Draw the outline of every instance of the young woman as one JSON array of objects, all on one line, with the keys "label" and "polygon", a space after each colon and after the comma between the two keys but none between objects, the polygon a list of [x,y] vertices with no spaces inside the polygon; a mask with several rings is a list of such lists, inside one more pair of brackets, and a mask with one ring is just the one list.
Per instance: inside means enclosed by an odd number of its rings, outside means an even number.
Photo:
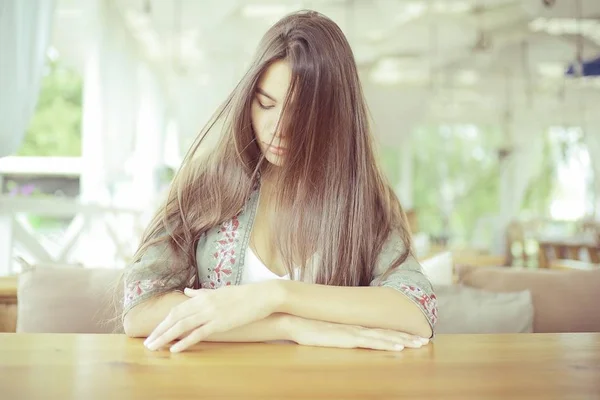
[{"label": "young woman", "polygon": [[[134,261],[125,271],[123,323],[127,336],[146,337],[145,346],[153,351],[181,339],[169,348],[179,352],[200,341],[250,342],[255,341],[288,340],[304,345],[398,350],[428,344],[437,315],[436,299],[431,286],[411,252],[409,228],[399,202],[382,175],[375,160],[367,112],[351,48],[338,26],[325,16],[311,11],[292,14],[277,22],[263,38],[248,72],[194,143],[172,185],[169,196],[148,227]],[[197,156],[200,141],[217,126],[221,136],[215,151],[204,157]]]}]

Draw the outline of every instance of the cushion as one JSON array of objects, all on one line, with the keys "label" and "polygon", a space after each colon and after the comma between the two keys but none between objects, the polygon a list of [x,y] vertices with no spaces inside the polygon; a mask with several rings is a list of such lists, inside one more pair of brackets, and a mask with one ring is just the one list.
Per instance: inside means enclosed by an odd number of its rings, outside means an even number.
[{"label": "cushion", "polygon": [[431,245],[430,238],[429,234],[422,232],[418,233],[412,234],[412,245],[414,250],[414,254],[416,258],[420,259],[429,254]]},{"label": "cushion", "polygon": [[534,320],[534,332],[552,333],[569,332],[600,332],[600,313],[597,308],[600,303],[600,269],[590,271],[580,270],[567,271],[538,269],[526,269],[498,267],[488,268],[461,268],[458,272],[460,282],[468,286],[494,292],[511,292],[527,290],[531,292],[535,311]]},{"label": "cushion", "polygon": [[[113,299],[120,299],[119,291],[123,291],[116,285],[122,271],[113,269],[83,268],[71,267],[37,267],[27,270],[20,275],[18,283],[18,291],[17,332],[74,333],[110,333],[121,332],[120,312],[113,304]],[[113,297],[116,289],[117,295]]]},{"label": "cushion", "polygon": [[489,333],[493,334],[500,333],[529,333],[533,331],[533,318],[534,312],[531,295],[527,290],[513,293],[494,293],[458,285],[443,285],[435,287],[438,304],[438,313],[439,317],[435,329],[437,334],[470,334]]},{"label": "cushion", "polygon": [[453,282],[453,265],[454,267],[452,252],[446,251],[420,261],[424,273],[433,285],[451,285]]}]

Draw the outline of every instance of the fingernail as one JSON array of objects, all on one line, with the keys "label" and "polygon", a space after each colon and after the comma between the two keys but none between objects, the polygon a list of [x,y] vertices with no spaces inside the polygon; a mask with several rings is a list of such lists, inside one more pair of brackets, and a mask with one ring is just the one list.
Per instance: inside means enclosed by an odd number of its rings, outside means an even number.
[{"label": "fingernail", "polygon": [[146,345],[147,349],[152,350],[152,351],[157,349],[157,347],[155,343],[156,342],[151,342],[147,344]]},{"label": "fingernail", "polygon": [[405,346],[401,345],[398,344],[394,346],[394,350],[402,350],[405,348],[403,347]]},{"label": "fingernail", "polygon": [[180,347],[176,345],[174,345],[170,347],[170,352],[175,353],[180,351]]},{"label": "fingernail", "polygon": [[420,340],[414,340],[412,343],[415,345],[419,346],[419,347],[423,345],[423,342]]},{"label": "fingernail", "polygon": [[429,343],[429,339],[425,338],[420,338],[420,340],[422,344],[426,344]]}]

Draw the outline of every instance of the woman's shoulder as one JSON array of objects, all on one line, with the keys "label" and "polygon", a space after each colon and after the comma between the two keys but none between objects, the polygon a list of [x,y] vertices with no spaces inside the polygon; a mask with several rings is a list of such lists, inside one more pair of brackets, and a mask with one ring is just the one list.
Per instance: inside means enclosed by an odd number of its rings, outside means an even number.
[{"label": "woman's shoulder", "polygon": [[391,229],[388,233],[384,242],[381,250],[379,256],[380,261],[391,261],[405,255],[410,252],[410,238],[408,234],[404,233],[398,229]]}]

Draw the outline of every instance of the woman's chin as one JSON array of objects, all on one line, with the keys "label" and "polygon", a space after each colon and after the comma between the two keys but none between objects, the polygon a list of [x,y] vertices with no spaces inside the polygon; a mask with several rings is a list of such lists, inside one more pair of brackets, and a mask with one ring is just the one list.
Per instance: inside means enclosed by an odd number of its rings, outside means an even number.
[{"label": "woman's chin", "polygon": [[275,166],[282,166],[284,162],[285,156],[276,155],[272,153],[269,152],[265,157],[269,163]]}]

